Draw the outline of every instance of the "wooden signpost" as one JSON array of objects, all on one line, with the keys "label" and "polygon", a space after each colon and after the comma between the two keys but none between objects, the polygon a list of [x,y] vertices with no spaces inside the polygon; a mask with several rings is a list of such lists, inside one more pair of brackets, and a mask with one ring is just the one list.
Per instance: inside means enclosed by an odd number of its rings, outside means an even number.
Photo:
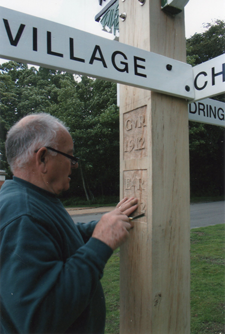
[{"label": "wooden signpost", "polygon": [[[4,8],[0,8],[0,57],[111,80],[125,84],[120,86],[120,182],[121,196],[136,196],[139,200],[138,213],[144,212],[145,216],[136,220],[128,242],[121,247],[121,285],[120,330],[121,334],[190,334],[190,220],[188,114],[188,102],[219,94],[225,90],[225,54],[192,69],[186,62],[186,46],[184,28],[184,14],[181,4],[186,4],[187,0],[162,0],[162,8],[159,0],[120,0],[119,6],[123,19],[120,23],[120,43],[102,38],[65,26]],[[217,123],[224,122],[224,106],[213,105],[212,110],[201,101],[189,107],[189,112],[199,121],[200,115],[210,119],[212,112]]]},{"label": "wooden signpost", "polygon": [[[139,200],[139,206],[138,213],[144,211],[146,215],[136,221],[128,242],[121,247],[120,305],[120,334],[186,334],[190,333],[190,246],[189,153],[187,101],[137,88],[120,85],[120,181],[121,197],[128,196],[136,196]],[[121,1],[119,5],[121,13],[126,13],[126,20],[120,23],[120,42],[184,62],[186,61],[186,49],[183,12],[175,16],[171,16],[161,11],[159,0],[150,0],[142,6],[136,1]]]}]

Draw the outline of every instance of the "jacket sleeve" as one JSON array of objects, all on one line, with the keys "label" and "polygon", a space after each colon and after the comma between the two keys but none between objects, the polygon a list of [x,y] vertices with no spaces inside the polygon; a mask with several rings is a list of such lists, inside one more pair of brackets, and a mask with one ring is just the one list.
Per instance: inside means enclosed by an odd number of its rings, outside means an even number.
[{"label": "jacket sleeve", "polygon": [[93,233],[94,229],[98,222],[99,221],[92,221],[88,223],[82,223],[80,222],[76,223],[76,225],[85,243],[89,240]]},{"label": "jacket sleeve", "polygon": [[89,303],[102,276],[104,267],[112,252],[111,248],[99,240],[91,237],[88,242],[77,250],[76,253],[63,262],[59,246],[50,233],[41,225],[33,221],[31,217],[27,216],[22,216],[4,228],[2,232],[1,251],[1,283],[2,313],[10,317],[15,327],[15,332],[23,334],[28,333],[50,333],[65,332],[76,320]]}]

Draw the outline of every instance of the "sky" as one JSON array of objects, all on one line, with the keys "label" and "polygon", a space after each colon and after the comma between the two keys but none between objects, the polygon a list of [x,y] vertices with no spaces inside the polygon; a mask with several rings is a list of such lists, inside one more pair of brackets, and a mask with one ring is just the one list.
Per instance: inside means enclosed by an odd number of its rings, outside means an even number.
[{"label": "sky", "polygon": [[[99,6],[99,0],[30,0],[0,0],[0,6],[12,9],[60,23],[107,38],[112,38],[111,34],[102,31],[102,28],[100,23],[95,22],[94,17],[110,0],[103,1],[103,6]],[[186,38],[190,37],[195,33],[201,33],[204,31],[203,24],[213,22],[217,19],[225,20],[225,0],[189,0],[185,8],[185,22]]]}]

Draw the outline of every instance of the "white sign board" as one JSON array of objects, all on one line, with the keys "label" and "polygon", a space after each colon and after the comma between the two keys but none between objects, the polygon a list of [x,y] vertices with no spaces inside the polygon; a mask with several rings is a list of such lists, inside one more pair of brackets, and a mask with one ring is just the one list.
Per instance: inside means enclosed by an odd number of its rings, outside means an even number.
[{"label": "white sign board", "polygon": [[185,63],[163,56],[120,43],[103,38],[66,26],[19,12],[0,7],[0,57],[70,72],[80,74],[96,77],[143,88],[172,95],[190,100],[194,99],[193,76],[192,67]]},{"label": "white sign board", "polygon": [[219,56],[203,63],[193,67],[194,79],[195,97],[195,101],[208,97],[210,97],[221,94],[225,92],[225,53]]},{"label": "white sign board", "polygon": [[225,127],[225,103],[216,100],[210,99],[206,99],[195,102],[189,103],[188,108],[189,116],[189,120],[192,121],[209,124],[221,126]]}]

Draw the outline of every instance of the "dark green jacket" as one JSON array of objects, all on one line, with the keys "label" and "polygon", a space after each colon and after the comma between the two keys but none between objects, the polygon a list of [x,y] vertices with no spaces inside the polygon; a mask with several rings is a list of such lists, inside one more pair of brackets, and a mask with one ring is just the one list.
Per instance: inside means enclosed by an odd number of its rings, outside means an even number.
[{"label": "dark green jacket", "polygon": [[1,221],[0,225],[1,237],[0,251],[1,259],[0,289],[1,293],[1,334],[18,333],[25,334],[29,333],[50,334],[58,333],[97,334],[104,333],[105,317],[105,309],[104,296],[100,282],[104,267],[112,252],[111,248],[99,240],[91,237],[94,228],[97,222],[93,221],[87,224],[75,224],[57,197],[50,193],[16,177],[12,180],[7,180],[2,187],[0,195]]}]

